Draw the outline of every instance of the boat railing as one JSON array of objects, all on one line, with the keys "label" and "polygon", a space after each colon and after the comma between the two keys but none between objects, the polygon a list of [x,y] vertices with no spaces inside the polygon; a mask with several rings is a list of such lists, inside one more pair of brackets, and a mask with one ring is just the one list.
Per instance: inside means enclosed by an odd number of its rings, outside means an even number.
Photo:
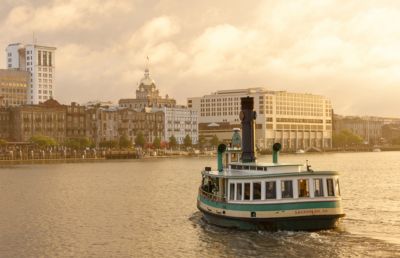
[{"label": "boat railing", "polygon": [[225,197],[222,197],[218,195],[215,195],[215,194],[204,191],[200,186],[199,189],[199,194],[205,198],[206,198],[212,201],[223,202],[227,201],[226,200]]}]

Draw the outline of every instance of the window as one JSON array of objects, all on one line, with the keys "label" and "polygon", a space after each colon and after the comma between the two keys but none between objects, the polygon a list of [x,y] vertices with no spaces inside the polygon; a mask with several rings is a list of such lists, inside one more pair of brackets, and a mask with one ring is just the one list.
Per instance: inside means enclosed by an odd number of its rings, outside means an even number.
[{"label": "window", "polygon": [[314,197],[323,197],[324,195],[323,187],[323,183],[322,179],[314,179]]},{"label": "window", "polygon": [[283,180],[285,181],[281,181],[281,188],[282,198],[293,198],[293,188],[292,181],[290,180]]},{"label": "window", "polygon": [[250,200],[250,183],[244,183],[244,200]]},{"label": "window", "polygon": [[336,179],[336,185],[335,183],[336,188],[336,192],[339,197],[340,195],[340,190],[339,183],[339,179]]},{"label": "window", "polygon": [[230,195],[229,199],[232,200],[234,200],[235,194],[234,189],[235,191],[235,184],[234,183],[230,183]]},{"label": "window", "polygon": [[242,183],[237,183],[236,194],[236,200],[242,200]]},{"label": "window", "polygon": [[271,182],[266,182],[265,185],[265,199],[276,199],[276,182],[274,181],[269,181]]},{"label": "window", "polygon": [[298,182],[298,187],[299,197],[309,197],[309,188],[308,179],[299,179]]},{"label": "window", "polygon": [[261,198],[261,182],[254,182],[253,185],[253,200],[260,200]]},{"label": "window", "polygon": [[38,51],[38,63],[39,67],[42,63],[41,60],[42,62],[41,55],[41,51]]},{"label": "window", "polygon": [[334,196],[334,192],[333,179],[327,179],[327,186],[328,196]]}]

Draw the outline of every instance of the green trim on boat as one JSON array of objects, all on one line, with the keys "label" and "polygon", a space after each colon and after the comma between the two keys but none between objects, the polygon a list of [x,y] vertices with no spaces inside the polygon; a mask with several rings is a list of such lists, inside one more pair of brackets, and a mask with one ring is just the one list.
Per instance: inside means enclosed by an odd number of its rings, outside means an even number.
[{"label": "green trim on boat", "polygon": [[217,208],[229,210],[244,211],[277,211],[292,210],[307,209],[330,208],[336,208],[340,207],[340,201],[329,201],[307,202],[286,203],[268,204],[239,204],[227,203],[215,202],[205,198],[199,195],[199,200],[209,206]]}]

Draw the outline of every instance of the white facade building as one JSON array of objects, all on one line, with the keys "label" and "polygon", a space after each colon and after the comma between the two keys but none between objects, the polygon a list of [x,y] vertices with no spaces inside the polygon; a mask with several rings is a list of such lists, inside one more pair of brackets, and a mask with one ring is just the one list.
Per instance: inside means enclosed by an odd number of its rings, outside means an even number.
[{"label": "white facade building", "polygon": [[37,104],[45,101],[51,98],[54,98],[55,92],[55,52],[56,48],[31,44],[24,45],[20,43],[13,44],[10,44],[6,49],[7,54],[6,57],[7,69],[16,69],[25,70],[31,73],[30,84],[27,93],[27,104]]},{"label": "white facade building", "polygon": [[318,150],[332,147],[332,109],[331,102],[326,97],[317,95],[300,93],[291,93],[283,91],[271,91],[261,88],[248,88],[250,89],[226,90],[218,91],[214,93],[200,97],[188,98],[188,107],[199,113],[199,132],[209,138],[216,134],[222,140],[229,140],[232,134],[232,129],[241,126],[239,118],[240,106],[240,99],[247,96],[254,97],[254,108],[257,113],[256,124],[256,144],[259,149],[271,149],[274,142],[280,142],[285,150],[297,150],[302,149],[306,150],[313,148]]},{"label": "white facade building", "polygon": [[171,107],[153,108],[152,111],[161,111],[165,114],[164,127],[164,140],[169,141],[170,137],[173,136],[176,138],[178,144],[183,144],[185,138],[188,134],[192,140],[192,144],[198,144],[198,112],[190,109],[186,107],[174,106],[176,107]]}]

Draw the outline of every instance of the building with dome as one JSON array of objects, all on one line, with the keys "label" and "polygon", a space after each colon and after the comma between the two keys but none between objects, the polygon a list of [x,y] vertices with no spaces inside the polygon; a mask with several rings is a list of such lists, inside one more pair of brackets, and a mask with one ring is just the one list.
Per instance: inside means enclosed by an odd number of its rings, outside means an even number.
[{"label": "building with dome", "polygon": [[144,77],[140,81],[138,89],[136,91],[136,99],[119,99],[119,106],[136,110],[143,110],[143,108],[148,107],[162,108],[163,107],[176,107],[176,100],[171,98],[166,94],[165,98],[161,97],[159,91],[156,87],[155,81],[151,78],[148,66],[145,70]]}]

